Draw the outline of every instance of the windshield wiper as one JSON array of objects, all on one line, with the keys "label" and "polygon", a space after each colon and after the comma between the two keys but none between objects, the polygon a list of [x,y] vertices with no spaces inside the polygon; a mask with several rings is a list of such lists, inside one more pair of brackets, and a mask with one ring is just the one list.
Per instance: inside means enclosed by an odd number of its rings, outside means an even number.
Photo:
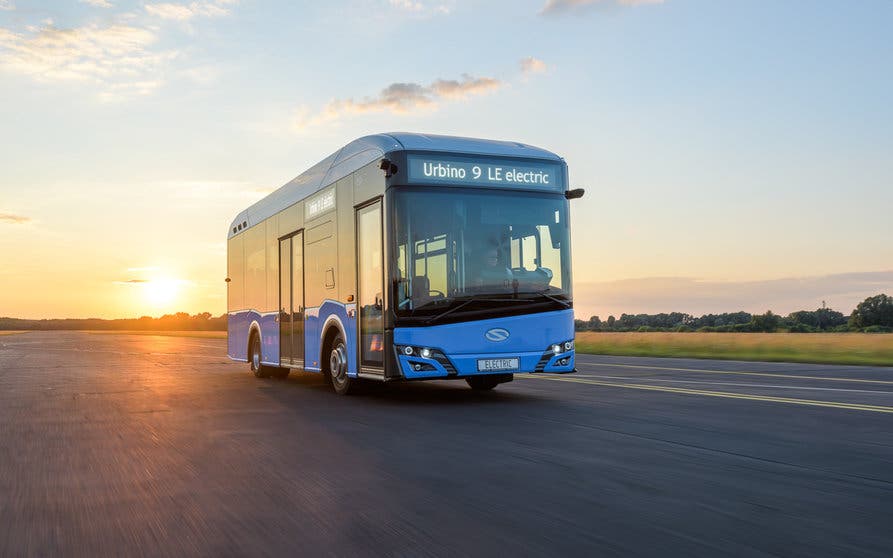
[{"label": "windshield wiper", "polygon": [[520,299],[510,298],[489,298],[471,297],[464,300],[459,304],[435,316],[429,318],[422,323],[426,325],[439,320],[445,316],[464,307],[473,302],[524,302]]},{"label": "windshield wiper", "polygon": [[548,289],[542,291],[526,292],[518,293],[521,294],[530,294],[539,295],[545,297],[561,304],[567,308],[571,307],[571,302],[567,300],[559,298],[555,296],[548,293]]}]

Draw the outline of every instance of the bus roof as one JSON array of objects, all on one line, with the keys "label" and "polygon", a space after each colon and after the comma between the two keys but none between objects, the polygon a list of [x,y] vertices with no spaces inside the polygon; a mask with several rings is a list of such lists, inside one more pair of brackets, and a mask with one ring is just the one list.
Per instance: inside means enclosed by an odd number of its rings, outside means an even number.
[{"label": "bus roof", "polygon": [[559,156],[549,151],[519,142],[502,141],[437,135],[399,132],[365,136],[351,142],[289,182],[241,212],[235,218],[229,228],[228,237],[234,236],[234,230],[241,232],[237,225],[245,223],[249,227],[259,223],[286,208],[357,170],[387,153],[399,151],[427,151],[447,153],[528,158],[561,161]]}]

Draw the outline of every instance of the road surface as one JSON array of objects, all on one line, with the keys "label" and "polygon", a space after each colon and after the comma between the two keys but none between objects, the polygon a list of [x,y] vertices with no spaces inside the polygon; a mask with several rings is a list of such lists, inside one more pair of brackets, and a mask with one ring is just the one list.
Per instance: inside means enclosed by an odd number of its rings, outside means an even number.
[{"label": "road surface", "polygon": [[293,373],[286,381],[259,380],[225,357],[225,340],[69,332],[36,332],[0,337],[0,556],[114,555],[191,556],[269,555],[484,556],[893,556],[893,368],[881,368],[580,356],[578,375],[521,377],[491,393],[474,393],[462,382],[392,384],[358,397],[337,397],[318,375]]}]

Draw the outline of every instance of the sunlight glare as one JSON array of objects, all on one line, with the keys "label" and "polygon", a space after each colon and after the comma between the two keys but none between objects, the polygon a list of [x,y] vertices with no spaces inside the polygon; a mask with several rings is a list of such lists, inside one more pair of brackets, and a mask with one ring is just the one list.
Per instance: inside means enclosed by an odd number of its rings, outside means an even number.
[{"label": "sunlight glare", "polygon": [[180,282],[173,279],[163,278],[148,280],[144,285],[144,295],[147,302],[155,306],[162,306],[172,303],[175,299],[180,289]]}]

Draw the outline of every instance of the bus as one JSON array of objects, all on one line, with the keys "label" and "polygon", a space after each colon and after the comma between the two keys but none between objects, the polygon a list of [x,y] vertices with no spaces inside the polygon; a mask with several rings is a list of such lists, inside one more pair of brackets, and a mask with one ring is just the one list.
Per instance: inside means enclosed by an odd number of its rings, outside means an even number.
[{"label": "bus", "polygon": [[575,371],[574,334],[568,200],[583,195],[583,189],[569,190],[566,162],[554,153],[522,143],[406,133],[369,135],[355,140],[237,215],[228,230],[227,253],[228,357],[248,364],[255,377],[286,377],[292,369],[324,374],[337,394],[348,394],[365,381],[463,379],[474,390],[489,390],[521,373],[569,373]]}]

